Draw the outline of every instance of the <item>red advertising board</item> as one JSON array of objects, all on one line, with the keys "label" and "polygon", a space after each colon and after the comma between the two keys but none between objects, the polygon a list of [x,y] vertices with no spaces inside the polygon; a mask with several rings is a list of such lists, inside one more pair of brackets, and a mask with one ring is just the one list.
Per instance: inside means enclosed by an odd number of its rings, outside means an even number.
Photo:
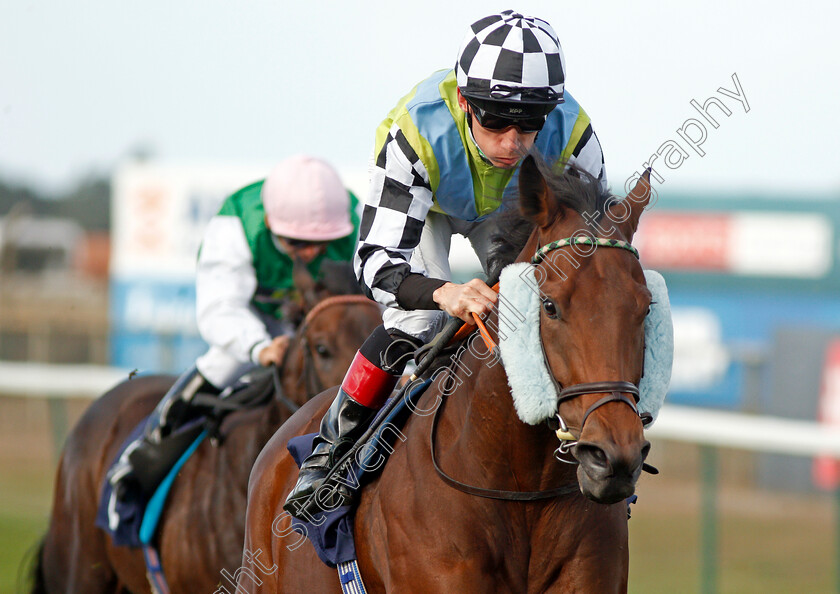
[{"label": "red advertising board", "polygon": [[633,242],[639,250],[646,267],[664,269],[678,269],[722,271],[729,267],[729,257],[732,240],[732,223],[730,215],[720,214],[686,213],[651,213],[641,218],[639,230]]},{"label": "red advertising board", "polygon": [[[835,339],[830,343],[826,353],[826,358],[822,378],[818,409],[818,422],[840,428],[840,339]],[[837,490],[840,486],[840,460],[825,456],[820,456],[815,458],[813,466],[813,480],[817,487],[829,490]]]}]

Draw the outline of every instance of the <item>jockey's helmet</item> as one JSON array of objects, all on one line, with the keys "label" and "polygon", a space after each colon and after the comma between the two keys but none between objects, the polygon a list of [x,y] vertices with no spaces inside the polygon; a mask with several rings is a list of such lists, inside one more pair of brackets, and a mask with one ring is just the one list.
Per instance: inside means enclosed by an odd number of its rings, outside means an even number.
[{"label": "jockey's helmet", "polygon": [[506,119],[530,119],[544,117],[564,100],[565,60],[557,35],[547,22],[537,18],[524,16],[510,9],[478,20],[470,26],[458,53],[455,69],[457,83],[463,97],[473,106],[484,112]]},{"label": "jockey's helmet", "polygon": [[350,198],[336,171],[325,161],[311,156],[297,155],[284,160],[271,171],[263,184],[261,195],[268,226],[271,232],[282,237],[312,242],[330,241],[349,235],[354,229],[349,215]]}]

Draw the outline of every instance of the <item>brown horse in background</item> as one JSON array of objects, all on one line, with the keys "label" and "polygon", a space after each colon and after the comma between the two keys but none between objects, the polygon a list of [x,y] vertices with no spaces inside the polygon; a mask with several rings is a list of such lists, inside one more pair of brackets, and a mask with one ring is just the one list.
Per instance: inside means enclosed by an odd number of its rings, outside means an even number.
[{"label": "brown horse in background", "polygon": [[[632,494],[649,449],[640,417],[633,404],[606,396],[640,382],[644,352],[644,321],[651,299],[640,264],[630,250],[597,248],[574,264],[555,256],[553,266],[539,265],[544,275],[539,331],[549,371],[562,389],[580,391],[558,407],[578,441],[569,451],[579,466],[557,462],[554,455],[559,441],[546,425],[529,426],[517,418],[503,365],[488,366],[481,352],[464,351],[447,387],[435,381],[424,395],[402,432],[408,439],[399,442],[380,476],[363,489],[354,522],[358,563],[368,592],[454,592],[463,593],[626,592],[629,566],[626,497]],[[293,436],[314,432],[335,394],[332,390],[310,401],[273,436],[255,463],[250,479],[245,548],[239,586],[251,592],[341,592],[338,575],[318,559],[311,544],[290,529],[290,519],[282,506],[297,477],[297,468],[285,446]],[[572,175],[555,176],[527,156],[520,170],[520,231],[524,227],[516,261],[527,262],[543,244],[583,233],[630,243],[651,192],[645,176],[626,200],[617,203]],[[556,496],[528,502],[488,498],[451,487],[437,474],[430,451],[430,433],[439,415],[433,448],[442,471],[471,487],[520,492],[560,491]],[[596,211],[601,215],[599,230],[591,224]],[[487,326],[498,328],[495,311]],[[560,247],[553,256],[571,248]]]},{"label": "brown horse in background", "polygon": [[[149,414],[175,380],[172,376],[147,376],[123,382],[93,403],[68,437],[59,466],[50,525],[37,559],[35,592],[63,592],[84,594],[150,591],[141,549],[113,546],[110,537],[94,525],[100,493],[109,466],[132,429]],[[157,533],[162,565],[172,593],[212,592],[223,577],[220,572],[238,567],[242,554],[247,484],[251,466],[264,444],[292,412],[287,404],[275,399],[260,408],[232,413],[222,424],[223,443],[216,448],[206,439],[182,468],[171,490]],[[289,344],[281,382],[286,399],[299,406],[321,389],[340,383],[358,347],[382,320],[379,306],[360,295],[327,298],[311,309]]]}]

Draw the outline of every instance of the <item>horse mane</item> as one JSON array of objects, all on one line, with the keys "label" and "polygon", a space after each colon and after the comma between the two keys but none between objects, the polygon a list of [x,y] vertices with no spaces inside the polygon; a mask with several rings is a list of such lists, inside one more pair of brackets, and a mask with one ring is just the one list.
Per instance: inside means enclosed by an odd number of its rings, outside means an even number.
[{"label": "horse mane", "polygon": [[[599,221],[608,208],[621,199],[601,190],[598,180],[587,172],[573,165],[565,168],[560,160],[552,166],[548,164],[539,155],[532,151],[536,163],[548,186],[557,205],[581,214],[593,212],[596,216],[593,221]],[[524,216],[519,209],[519,197],[518,192],[513,196],[504,200],[497,218],[497,229],[491,237],[491,245],[488,257],[488,272],[491,286],[497,281],[503,268],[514,262],[524,248],[536,225]],[[563,166],[563,172],[557,172]]]}]

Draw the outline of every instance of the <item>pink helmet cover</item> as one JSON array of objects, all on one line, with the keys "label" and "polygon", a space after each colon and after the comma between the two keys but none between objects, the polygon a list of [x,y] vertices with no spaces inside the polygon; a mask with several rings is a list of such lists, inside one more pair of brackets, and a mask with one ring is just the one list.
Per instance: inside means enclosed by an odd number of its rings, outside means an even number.
[{"label": "pink helmet cover", "polygon": [[284,160],[271,171],[263,184],[261,195],[268,225],[272,233],[284,237],[308,241],[332,241],[354,232],[349,213],[350,204],[349,195],[335,170],[323,160],[305,155],[297,155]]}]

